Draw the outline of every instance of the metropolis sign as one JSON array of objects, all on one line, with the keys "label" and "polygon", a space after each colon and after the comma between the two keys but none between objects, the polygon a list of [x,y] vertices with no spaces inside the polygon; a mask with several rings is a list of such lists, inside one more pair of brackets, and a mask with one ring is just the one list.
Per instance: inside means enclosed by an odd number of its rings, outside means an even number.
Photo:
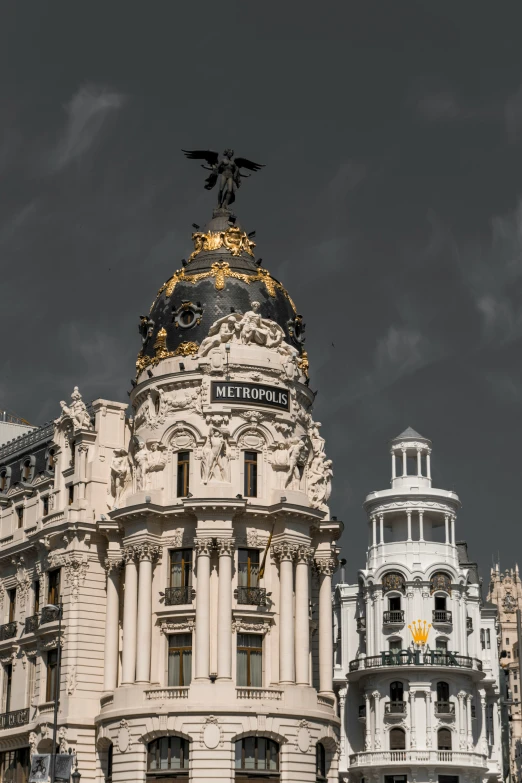
[{"label": "metropolis sign", "polygon": [[225,402],[228,404],[256,404],[279,408],[285,410],[289,410],[289,391],[280,388],[259,384],[247,383],[211,381],[211,402]]}]

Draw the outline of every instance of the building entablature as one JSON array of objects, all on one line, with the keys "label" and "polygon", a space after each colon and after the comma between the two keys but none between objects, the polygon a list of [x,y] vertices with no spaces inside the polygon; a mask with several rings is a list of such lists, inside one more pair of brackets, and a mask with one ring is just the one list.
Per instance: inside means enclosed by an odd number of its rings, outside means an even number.
[{"label": "building entablature", "polygon": [[416,493],[399,493],[393,489],[370,493],[367,497],[363,505],[369,516],[399,513],[406,511],[424,511],[455,516],[461,504],[456,493],[433,489],[428,492],[424,491]]}]

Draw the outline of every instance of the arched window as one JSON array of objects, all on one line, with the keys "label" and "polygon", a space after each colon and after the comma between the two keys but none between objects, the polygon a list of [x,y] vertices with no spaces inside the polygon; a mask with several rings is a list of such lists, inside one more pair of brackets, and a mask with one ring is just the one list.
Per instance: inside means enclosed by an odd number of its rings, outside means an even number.
[{"label": "arched window", "polygon": [[439,681],[437,684],[437,702],[449,702],[449,684],[443,681]]},{"label": "arched window", "polygon": [[113,743],[111,742],[107,749],[106,768],[105,783],[112,783],[113,756]]},{"label": "arched window", "polygon": [[390,732],[390,750],[406,750],[406,738],[404,730],[399,728],[393,728]]},{"label": "arched window", "polygon": [[[236,741],[235,746],[235,758],[236,780],[241,780],[243,776],[241,772],[247,772],[249,777],[256,772],[268,772],[279,773],[279,745],[274,741],[266,737],[260,736],[248,736]],[[262,780],[267,780],[266,775],[264,775]]]},{"label": "arched window", "polygon": [[316,746],[316,783],[323,783],[323,781],[327,781],[326,770],[326,753],[325,748],[323,744],[319,742]]},{"label": "arched window", "polygon": [[443,728],[438,730],[437,735],[437,744],[438,750],[451,750],[452,746],[451,737],[451,732],[448,728]]},{"label": "arched window", "polygon": [[[189,741],[182,737],[174,735],[159,737],[148,744],[147,763],[147,779],[155,779],[156,775],[149,773],[163,773],[170,770],[176,772],[176,776],[182,774],[188,774],[189,760]],[[164,780],[164,774],[160,777]]]},{"label": "arched window", "polygon": [[395,681],[390,684],[390,700],[393,702],[402,702],[403,698],[404,690],[402,681]]}]

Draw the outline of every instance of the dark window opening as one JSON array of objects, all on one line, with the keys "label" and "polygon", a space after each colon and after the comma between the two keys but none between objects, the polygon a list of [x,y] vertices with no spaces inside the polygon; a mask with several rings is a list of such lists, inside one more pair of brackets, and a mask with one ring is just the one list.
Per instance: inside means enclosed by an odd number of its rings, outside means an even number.
[{"label": "dark window opening", "polygon": [[113,744],[111,743],[108,748],[107,752],[106,779],[106,783],[112,783],[113,763]]},{"label": "dark window opening", "polygon": [[161,737],[149,743],[147,750],[147,772],[164,772],[170,770],[188,774],[189,760],[189,740],[178,736]]},{"label": "dark window opening", "polygon": [[249,736],[235,742],[235,766],[236,770],[267,772],[271,771],[275,772],[279,772],[279,745],[272,740],[261,736]]},{"label": "dark window opening", "polygon": [[259,554],[259,550],[255,549],[238,549],[238,587],[258,587],[259,583],[259,567],[260,563]]},{"label": "dark window opening", "polygon": [[449,702],[449,683],[441,681],[437,683],[437,702]]},{"label": "dark window opening", "polygon": [[18,506],[17,508],[16,506],[17,522],[17,528],[19,529],[23,527],[24,515],[24,507],[22,506]]},{"label": "dark window opening", "polygon": [[74,486],[69,484],[68,489],[68,505],[72,505],[74,502]]},{"label": "dark window opening", "polygon": [[435,596],[435,610],[438,611],[446,611],[446,597],[444,596],[437,596],[439,595]]},{"label": "dark window opening", "polygon": [[190,452],[186,451],[178,452],[177,475],[177,497],[186,497],[189,493],[190,456]]},{"label": "dark window opening", "polygon": [[40,609],[40,581],[36,579],[33,583],[34,608],[33,614],[38,614]]},{"label": "dark window opening", "polygon": [[58,606],[60,601],[60,580],[61,574],[60,569],[56,569],[49,572],[48,575],[48,604]]},{"label": "dark window opening", "polygon": [[29,768],[30,764],[29,747],[24,747],[0,752],[0,780],[6,783],[25,783],[29,777]]},{"label": "dark window opening", "polygon": [[42,497],[42,515],[46,517],[49,513],[49,495],[48,497],[47,495]]},{"label": "dark window opening", "polygon": [[179,549],[170,551],[170,587],[192,587],[192,572],[193,574],[192,557],[193,553],[192,549]]},{"label": "dark window opening", "polygon": [[257,452],[246,451],[244,457],[244,497],[257,497],[257,487],[258,471],[257,460],[258,456]]},{"label": "dark window opening", "polygon": [[393,702],[402,702],[403,700],[404,692],[403,683],[399,681],[395,681],[390,684],[390,700]]},{"label": "dark window opening", "polygon": [[321,743],[317,743],[316,748],[316,783],[322,783],[323,781],[327,781],[326,770],[326,753],[324,745]]},{"label": "dark window opening", "polygon": [[392,611],[400,611],[401,609],[401,600],[400,596],[390,596],[388,600],[389,600],[389,610]]},{"label": "dark window opening", "polygon": [[238,634],[237,643],[237,685],[241,687],[262,687],[262,650],[263,636],[256,634]]},{"label": "dark window opening", "polygon": [[57,683],[57,675],[58,653],[57,649],[54,649],[47,652],[47,672],[46,695],[46,701],[51,702],[55,700],[55,696]]},{"label": "dark window opening", "polygon": [[14,622],[15,618],[16,606],[16,588],[12,588],[7,591],[8,599],[8,622],[10,623]]},{"label": "dark window opening", "polygon": [[405,732],[401,729],[397,728],[393,728],[390,732],[390,750],[406,750],[406,737]]},{"label": "dark window opening", "polygon": [[444,728],[437,731],[437,744],[438,750],[452,750],[451,730]]},{"label": "dark window opening", "polygon": [[12,664],[8,664],[4,666],[3,698],[3,712],[5,713],[10,712],[11,708],[12,679],[12,673],[13,669]]}]

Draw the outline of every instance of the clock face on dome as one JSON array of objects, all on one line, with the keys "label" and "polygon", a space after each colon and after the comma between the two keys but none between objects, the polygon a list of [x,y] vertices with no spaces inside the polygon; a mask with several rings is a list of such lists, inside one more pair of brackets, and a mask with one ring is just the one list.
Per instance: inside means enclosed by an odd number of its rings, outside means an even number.
[{"label": "clock face on dome", "polygon": [[511,593],[507,593],[503,600],[503,607],[506,612],[514,612],[516,608],[516,603],[515,599]]}]

